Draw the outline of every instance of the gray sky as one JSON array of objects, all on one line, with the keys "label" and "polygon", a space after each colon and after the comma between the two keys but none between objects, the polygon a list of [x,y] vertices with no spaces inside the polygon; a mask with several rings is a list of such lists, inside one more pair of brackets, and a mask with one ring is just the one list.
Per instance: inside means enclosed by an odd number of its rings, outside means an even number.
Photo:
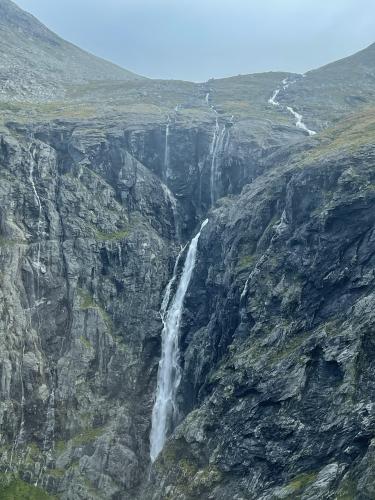
[{"label": "gray sky", "polygon": [[212,77],[218,77],[272,70],[303,72],[353,53],[375,41],[375,0],[61,0],[15,0],[19,5],[33,14],[59,35],[89,51],[145,76],[202,81]]}]

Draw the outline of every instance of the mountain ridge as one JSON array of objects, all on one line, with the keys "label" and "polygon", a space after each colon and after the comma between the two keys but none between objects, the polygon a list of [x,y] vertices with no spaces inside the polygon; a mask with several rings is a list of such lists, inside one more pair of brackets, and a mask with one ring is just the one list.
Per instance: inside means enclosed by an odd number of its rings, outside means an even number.
[{"label": "mountain ridge", "polygon": [[0,51],[3,56],[0,68],[0,98],[15,100],[53,100],[64,96],[66,85],[87,83],[100,80],[115,80],[120,81],[139,80],[144,78],[85,51],[55,34],[33,16],[21,9],[10,0],[0,0]]}]

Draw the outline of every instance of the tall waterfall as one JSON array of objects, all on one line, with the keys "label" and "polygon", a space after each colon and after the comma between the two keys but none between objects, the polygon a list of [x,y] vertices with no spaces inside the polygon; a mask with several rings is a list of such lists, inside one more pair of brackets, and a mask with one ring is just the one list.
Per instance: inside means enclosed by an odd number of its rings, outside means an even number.
[{"label": "tall waterfall", "polygon": [[29,180],[38,210],[37,236],[37,258],[36,262],[33,262],[35,269],[36,267],[37,276],[36,299],[39,299],[39,290],[40,272],[45,267],[41,265],[41,237],[42,233],[41,229],[42,219],[42,206],[40,197],[37,191],[34,179],[34,168],[37,163],[35,157],[35,153],[34,146],[30,146],[29,153],[30,157],[29,176]]},{"label": "tall waterfall", "polygon": [[200,235],[208,220],[205,220],[202,224],[199,232],[192,240],[189,246],[182,274],[176,291],[172,301],[171,297],[173,286],[177,280],[178,266],[183,250],[178,257],[175,266],[173,276],[166,289],[160,312],[164,326],[162,334],[162,353],[158,371],[156,398],[152,415],[152,426],[150,438],[150,453],[151,461],[155,460],[162,449],[169,433],[177,422],[178,410],[176,403],[176,395],[181,379],[181,371],[179,363],[179,331],[185,297],[194,269],[196,261],[197,248]]}]

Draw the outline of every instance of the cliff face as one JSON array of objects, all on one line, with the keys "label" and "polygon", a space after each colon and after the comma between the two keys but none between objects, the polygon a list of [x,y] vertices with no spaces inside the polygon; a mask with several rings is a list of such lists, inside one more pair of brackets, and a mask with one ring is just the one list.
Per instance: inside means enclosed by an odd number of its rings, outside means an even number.
[{"label": "cliff face", "polygon": [[[177,499],[372,498],[374,488],[373,327],[374,281],[374,98],[372,47],[358,55],[302,77],[280,73],[242,76],[198,85],[186,82],[128,81],[114,70],[108,81],[83,73],[69,85],[57,82],[66,100],[57,103],[54,92],[46,99],[34,85],[15,97],[11,85],[3,88],[0,128],[0,495],[23,498],[100,499]],[[152,467],[149,458],[149,438],[162,334],[160,307],[181,246],[189,242],[206,217],[208,221],[200,236],[196,262],[184,302],[179,337],[181,376],[177,397],[180,421]],[[7,1],[0,0],[1,28],[15,36],[12,26],[33,27],[37,51],[55,36]],[[301,120],[319,133],[310,138],[286,106],[302,114]],[[345,78],[347,74],[359,75],[355,81]],[[19,85],[6,70],[9,81]]]},{"label": "cliff face", "polygon": [[[193,127],[176,123],[171,126],[167,143],[165,126],[150,123],[142,128],[126,122],[92,123],[75,121],[33,125],[9,124],[1,139],[1,233],[0,260],[2,284],[1,291],[1,427],[2,431],[1,464],[6,484],[16,473],[23,480],[65,498],[112,498],[133,497],[144,483],[149,465],[149,431],[160,349],[161,323],[159,313],[163,291],[170,277],[180,242],[189,238],[201,216],[206,213],[211,202],[209,186],[212,170],[213,123]],[[228,169],[228,161],[237,166],[222,175],[223,182],[215,188],[218,197],[225,192],[239,192],[241,184],[260,174],[266,168],[265,159],[275,148],[264,149],[257,143],[239,142],[240,128],[236,132],[223,120],[222,129],[227,137],[217,157],[217,170]],[[248,150],[254,151],[254,164],[246,165],[245,160]]]},{"label": "cliff face", "polygon": [[[113,147],[103,138],[84,133],[72,140],[67,151],[56,149],[38,139],[18,140],[6,135],[1,138],[1,296],[1,392],[2,464],[5,471],[22,471],[22,478],[46,488],[64,492],[64,498],[79,498],[83,480],[93,481],[107,498],[121,488],[131,489],[137,483],[147,459],[146,438],[158,342],[160,293],[167,278],[173,247],[174,230],[171,202],[162,186],[151,173],[120,148]],[[82,462],[84,473],[76,466]],[[124,464],[127,473],[120,473]]]},{"label": "cliff face", "polygon": [[374,268],[374,149],[372,145],[349,151],[323,151],[319,148],[304,159],[292,156],[284,166],[279,166],[244,189],[240,197],[226,202],[214,212],[201,239],[199,262],[187,301],[181,343],[183,347],[183,376],[180,397],[186,416],[155,465],[149,498],[265,498],[372,498],[374,478],[372,468],[374,438],[372,332],[373,328]]}]

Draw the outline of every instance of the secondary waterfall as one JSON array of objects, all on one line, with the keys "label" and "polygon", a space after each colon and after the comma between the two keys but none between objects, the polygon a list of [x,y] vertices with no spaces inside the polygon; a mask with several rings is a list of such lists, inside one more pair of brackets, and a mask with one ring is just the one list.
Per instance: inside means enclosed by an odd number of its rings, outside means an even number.
[{"label": "secondary waterfall", "polygon": [[178,215],[177,201],[173,194],[168,187],[164,184],[162,184],[162,188],[165,194],[166,199],[169,201],[172,210],[175,229],[175,234],[177,241],[181,241],[181,232]]},{"label": "secondary waterfall", "polygon": [[45,477],[45,473],[49,465],[52,461],[55,448],[55,386],[53,381],[53,385],[49,396],[46,419],[46,425],[44,433],[43,448],[43,463],[40,468],[39,473],[35,482],[33,486],[37,486],[41,480],[41,485],[42,487]]},{"label": "secondary waterfall", "polygon": [[169,114],[168,117],[165,134],[165,144],[164,165],[164,175],[167,180],[170,176],[170,149],[169,144],[170,130],[171,120]]},{"label": "secondary waterfall", "polygon": [[162,352],[158,372],[156,398],[152,415],[152,425],[150,439],[150,455],[152,463],[157,457],[165,443],[167,436],[177,422],[178,410],[176,403],[176,395],[181,379],[181,371],[179,361],[179,331],[185,297],[195,266],[198,243],[202,230],[209,220],[205,220],[202,224],[199,232],[192,240],[189,246],[181,277],[173,299],[171,297],[173,286],[177,280],[178,265],[183,251],[179,254],[175,266],[172,279],[167,286],[160,311],[163,323],[162,342]]},{"label": "secondary waterfall", "polygon": [[[315,131],[308,129],[308,128],[303,121],[303,116],[297,112],[291,107],[287,105],[286,110],[293,115],[296,121],[296,127],[301,129],[308,133],[311,136],[316,135]],[[281,107],[280,103],[277,99],[281,91],[285,91],[288,87],[296,82],[296,80],[288,81],[288,79],[284,79],[282,82],[282,88],[276,89],[271,97],[268,101],[270,104],[276,107]]]},{"label": "secondary waterfall", "polygon": [[22,350],[22,356],[19,365],[19,371],[21,390],[21,406],[20,404],[21,414],[20,425],[18,433],[16,436],[11,449],[10,460],[8,466],[5,471],[7,474],[8,470],[12,471],[12,469],[14,454],[18,451],[19,447],[24,444],[25,432],[25,389],[23,373],[24,367],[24,363],[25,345],[23,345]]},{"label": "secondary waterfall", "polygon": [[37,191],[34,179],[34,168],[37,163],[35,157],[35,151],[32,145],[29,150],[30,159],[29,174],[29,180],[38,210],[37,236],[37,261],[33,263],[37,273],[37,280],[36,299],[40,298],[39,297],[39,286],[40,272],[45,267],[41,265],[41,238],[42,208],[41,200],[39,195]]},{"label": "secondary waterfall", "polygon": [[219,153],[223,153],[224,148],[224,144],[226,133],[226,128],[225,123],[221,129],[217,117],[212,141],[210,150],[211,160],[210,185],[210,190],[211,206],[213,206],[218,197],[218,181],[220,176],[218,160]]},{"label": "secondary waterfall", "polygon": [[292,107],[288,106],[287,109],[295,118],[296,120],[296,127],[301,129],[305,131],[311,136],[316,135],[316,132],[312,130],[308,129],[304,122],[302,121],[303,119],[302,115],[301,115],[295,111]]}]

